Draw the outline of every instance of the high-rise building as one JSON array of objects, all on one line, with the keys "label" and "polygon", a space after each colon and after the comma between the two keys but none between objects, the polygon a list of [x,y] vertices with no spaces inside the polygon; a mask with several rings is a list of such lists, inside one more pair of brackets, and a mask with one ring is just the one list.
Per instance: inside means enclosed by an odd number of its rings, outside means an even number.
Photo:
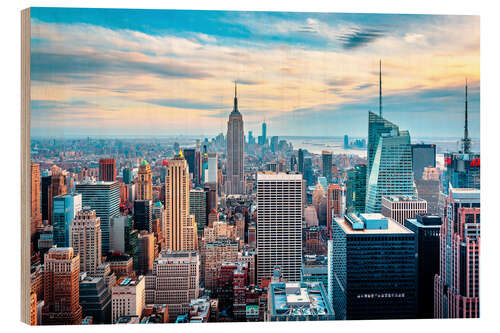
[{"label": "high-rise building", "polygon": [[145,160],[143,160],[138,170],[136,186],[137,198],[136,200],[153,200],[152,179],[152,171],[149,163]]},{"label": "high-rise building", "polygon": [[242,116],[238,109],[238,103],[236,85],[235,86],[235,93],[233,110],[230,115],[227,125],[227,134],[226,157],[227,162],[226,173],[226,194],[230,195],[233,194],[245,194],[246,191],[244,169],[244,124]]},{"label": "high-rise building", "polygon": [[96,216],[100,218],[102,237],[102,252],[106,254],[109,250],[109,232],[110,218],[119,215],[120,196],[119,189],[119,184],[117,181],[113,182],[106,182],[84,181],[76,185],[76,192],[82,194],[82,205],[96,211]]},{"label": "high-rise building", "polygon": [[422,215],[417,215],[415,219],[406,219],[404,224],[406,228],[412,231],[416,234],[417,242],[418,293],[417,300],[418,307],[417,318],[433,318],[434,302],[434,281],[435,275],[439,274],[439,252],[440,230],[442,221],[440,216]]},{"label": "high-rise building", "polygon": [[446,195],[450,186],[454,188],[471,188],[480,189],[480,154],[471,152],[471,140],[468,133],[468,109],[467,86],[466,82],[465,91],[465,109],[464,136],[462,140],[462,151],[444,154],[444,159],[445,169],[443,175],[443,191]]},{"label": "high-rise building", "polygon": [[367,154],[368,160],[367,175],[370,176],[371,171],[379,142],[380,137],[383,135],[391,135],[395,132],[397,133],[399,130],[398,126],[388,121],[381,116],[376,114],[372,112],[369,112],[368,137],[368,149]]},{"label": "high-rise building", "polygon": [[46,175],[41,177],[41,205],[42,217],[42,221],[48,221],[49,217],[52,213],[51,211],[49,214],[49,210],[52,205],[53,204],[48,201],[53,199],[50,196],[50,191],[51,181],[52,177],[50,175]]},{"label": "high-rise building", "polygon": [[425,144],[412,144],[411,148],[412,154],[412,162],[414,177],[414,179],[422,179],[423,172],[425,167],[436,167],[436,144]]},{"label": "high-rise building", "polygon": [[[369,115],[370,122],[369,129],[378,124],[383,127],[375,127],[378,131],[378,143],[372,157],[368,180],[365,211],[368,213],[379,213],[381,210],[381,204],[382,196],[407,195],[414,196],[415,192],[413,181],[413,177],[410,136],[408,131],[400,131],[395,125],[391,124],[384,119],[370,112]],[[372,118],[377,118],[372,127]],[[381,132],[382,129],[391,131],[388,132]],[[369,137],[373,136],[371,132]],[[370,155],[370,146],[368,152]],[[388,124],[392,126],[385,126]]]},{"label": "high-rise building", "polygon": [[331,230],[332,219],[335,217],[341,217],[344,215],[346,206],[345,201],[345,188],[337,184],[329,184],[326,197],[327,201],[327,229],[331,234]]},{"label": "high-rise building", "polygon": [[312,158],[310,157],[306,157],[305,159],[304,157],[303,176],[307,183],[307,186],[313,186],[315,182],[315,178],[312,166]]},{"label": "high-rise building", "polygon": [[41,187],[41,182],[40,165],[35,163],[31,163],[31,217],[30,232],[32,237],[35,233],[37,227],[41,226],[42,222],[41,199],[40,195]]},{"label": "high-rise building", "polygon": [[415,180],[416,185],[417,197],[427,201],[427,213],[431,215],[440,215],[441,213],[439,208],[440,196],[440,186],[439,173],[437,168],[424,167],[423,178]]},{"label": "high-rise building", "polygon": [[204,228],[207,224],[207,192],[202,189],[191,189],[189,196],[190,213],[194,215],[197,226],[198,232],[202,232]]},{"label": "high-rise building", "polygon": [[215,291],[217,279],[222,263],[226,261],[230,261],[233,262],[237,260],[238,256],[238,250],[239,246],[238,242],[227,237],[217,237],[216,239],[204,241],[201,255],[202,257],[203,270],[204,274],[205,288]]},{"label": "high-rise building", "polygon": [[80,271],[82,272],[95,273],[97,269],[101,264],[102,260],[101,253],[102,249],[101,244],[101,237],[100,218],[96,216],[96,212],[85,207],[84,209],[77,213],[73,221],[73,225],[69,227],[69,244],[74,250],[75,254],[80,255]]},{"label": "high-rise building", "polygon": [[277,153],[279,150],[279,137],[277,136],[272,136],[270,142],[270,147],[272,152]]},{"label": "high-rise building", "polygon": [[154,240],[155,242],[154,234],[150,232],[143,230],[139,233],[137,241],[138,247],[138,251],[137,255],[138,259],[137,271],[141,274],[146,274],[152,270],[154,257]]},{"label": "high-rise building", "polygon": [[53,225],[53,198],[57,196],[62,195],[67,193],[67,188],[65,182],[65,176],[58,170],[54,170],[51,177],[50,184],[48,188],[48,219],[49,225]]},{"label": "high-rise building", "polygon": [[405,220],[410,218],[411,219],[416,218],[417,215],[423,215],[427,214],[427,203],[425,200],[418,198],[414,196],[383,196],[382,199],[382,208],[381,212],[383,216],[389,217],[394,220],[403,225]]},{"label": "high-rise building", "polygon": [[417,308],[417,267],[415,255],[416,247],[416,238],[414,233],[397,222],[378,213],[357,215],[349,214],[341,218],[334,218],[332,239],[328,241],[328,290],[329,298],[336,315],[337,320],[416,318]]},{"label": "high-rise building", "polygon": [[163,239],[163,243],[161,247],[164,248],[165,246],[164,242],[165,236],[167,232],[166,213],[163,204],[159,201],[158,201],[154,203],[153,208],[153,219],[158,219],[160,223],[160,227],[161,233]]},{"label": "high-rise building", "polygon": [[79,284],[80,262],[79,256],[74,254],[73,248],[62,247],[58,248],[54,247],[49,250],[45,255],[44,265],[44,305],[42,309],[42,323],[45,325],[73,325],[80,324],[82,317],[82,308],[79,303]]},{"label": "high-rise building", "polygon": [[258,284],[264,278],[270,277],[276,265],[280,265],[285,278],[289,281],[300,281],[300,272],[302,256],[302,220],[303,214],[302,175],[281,173],[273,174],[266,174],[258,173],[257,178],[257,247],[258,255],[257,272]]},{"label": "high-rise building", "polygon": [[152,229],[152,218],[153,208],[151,200],[135,200],[134,203],[134,228],[137,230],[145,230],[151,233]]},{"label": "high-rise building", "polygon": [[349,139],[347,134],[345,135],[344,136],[344,149],[348,149],[349,147]]},{"label": "high-rise building", "polygon": [[127,277],[123,277],[118,280],[116,285],[112,287],[112,311],[111,322],[116,323],[118,318],[125,316],[136,316],[140,317],[145,306],[145,279],[142,275],[135,279]]},{"label": "high-rise building", "polygon": [[192,180],[194,184],[198,184],[199,182],[198,177],[198,173],[197,168],[198,164],[196,161],[196,149],[194,148],[184,148],[183,150],[183,154],[187,162],[189,169],[189,173],[191,174],[190,179],[193,179]]},{"label": "high-rise building", "polygon": [[435,276],[434,289],[434,318],[476,318],[480,317],[479,292],[479,264],[480,242],[480,189],[450,187],[446,202],[446,207],[440,232],[440,264],[439,275]]},{"label": "high-rise building", "polygon": [[132,170],[130,168],[126,167],[125,167],[122,172],[122,179],[124,183],[128,185],[131,184],[132,180]]},{"label": "high-rise building", "polygon": [[70,228],[76,215],[82,208],[82,195],[73,193],[71,194],[66,194],[54,197],[53,200],[53,238],[54,244],[60,247],[68,247],[70,239]]},{"label": "high-rise building", "polygon": [[333,165],[332,157],[332,153],[328,151],[322,151],[322,176],[326,178],[329,183],[332,182],[332,163]]},{"label": "high-rise building", "polygon": [[162,250],[159,255],[159,257],[154,260],[152,274],[146,275],[146,302],[149,304],[167,304],[170,318],[175,318],[180,314],[186,313],[189,309],[190,300],[199,297],[200,267],[200,261],[198,253],[194,251],[172,251]]},{"label": "high-rise building", "polygon": [[93,319],[93,324],[107,324],[111,323],[111,294],[105,282],[104,278],[100,277],[94,277],[84,274],[80,276],[79,287],[79,302],[82,307],[82,317],[91,316]]},{"label": "high-rise building", "polygon": [[217,184],[218,164],[217,166],[218,161],[217,157],[217,153],[208,153],[207,156],[208,166],[207,171],[207,175],[205,178],[205,183]]},{"label": "high-rise building", "polygon": [[136,256],[138,231],[133,228],[133,221],[132,217],[128,216],[115,216],[110,219],[110,245],[109,252],[118,252],[127,253],[132,256]]},{"label": "high-rise building", "polygon": [[101,158],[99,161],[99,180],[102,181],[116,181],[116,168],[115,159],[111,158]]},{"label": "high-rise building", "polygon": [[193,250],[197,249],[197,229],[194,215],[190,215],[189,180],[189,172],[188,165],[181,152],[177,155],[169,162],[165,184],[165,188],[166,226],[166,235],[164,235],[166,242],[166,248],[173,251],[188,250]]},{"label": "high-rise building", "polygon": [[347,171],[346,192],[346,208],[347,212],[364,213],[365,211],[366,198],[366,194],[367,166],[364,164],[358,164],[352,169]]},{"label": "high-rise building", "polygon": [[298,171],[299,173],[303,173],[304,171],[304,151],[302,149],[298,149]]},{"label": "high-rise building", "polygon": [[217,184],[210,183],[206,183],[205,185],[204,183],[204,190],[206,193],[206,202],[207,206],[206,208],[207,212],[209,212],[215,209],[216,210],[217,209],[218,197],[218,190],[217,192],[218,187]]}]

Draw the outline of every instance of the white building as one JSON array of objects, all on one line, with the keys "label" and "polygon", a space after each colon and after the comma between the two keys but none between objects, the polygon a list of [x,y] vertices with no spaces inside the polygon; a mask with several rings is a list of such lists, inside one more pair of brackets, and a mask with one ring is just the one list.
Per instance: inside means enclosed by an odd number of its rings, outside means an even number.
[{"label": "white building", "polygon": [[86,207],[77,213],[69,230],[70,237],[69,244],[74,249],[75,253],[80,255],[80,268],[81,272],[95,273],[97,269],[101,264],[102,260],[101,253],[101,235],[100,218],[96,216],[96,211]]},{"label": "white building", "polygon": [[152,274],[146,275],[146,302],[149,304],[167,304],[169,315],[173,318],[180,314],[188,312],[190,307],[190,301],[199,297],[200,267],[200,259],[198,253],[194,251],[174,251],[162,250],[157,258],[153,263]]},{"label": "white building", "polygon": [[118,318],[122,316],[138,316],[140,317],[145,306],[145,280],[143,276],[139,276],[137,279],[127,278],[121,278],[112,289],[112,323],[115,323]]},{"label": "white building", "polygon": [[302,217],[303,197],[302,174],[274,173],[258,173],[257,178],[257,253],[258,257],[257,266],[257,283],[261,282],[262,278],[270,277],[276,264],[281,266],[284,278],[290,281],[300,281],[300,274],[302,254]]},{"label": "white building", "polygon": [[217,153],[209,153],[207,158],[208,162],[208,166],[206,172],[205,183],[217,184],[217,181],[218,168],[217,163]]},{"label": "white building", "polygon": [[392,219],[403,225],[405,220],[409,218],[416,218],[416,215],[423,215],[427,214],[427,204],[426,200],[418,198],[414,196],[382,196],[382,215],[383,215]]}]

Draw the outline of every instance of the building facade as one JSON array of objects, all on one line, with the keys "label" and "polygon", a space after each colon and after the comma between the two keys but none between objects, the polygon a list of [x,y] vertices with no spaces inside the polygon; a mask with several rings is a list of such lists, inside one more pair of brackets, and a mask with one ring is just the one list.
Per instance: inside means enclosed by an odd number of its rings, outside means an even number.
[{"label": "building facade", "polygon": [[54,197],[53,200],[53,238],[54,244],[60,247],[68,247],[70,240],[70,228],[76,215],[82,208],[82,194],[66,194]]},{"label": "building facade", "polygon": [[239,194],[245,194],[246,192],[244,166],[244,122],[241,114],[238,109],[238,103],[236,85],[235,86],[235,93],[233,110],[230,115],[227,125],[226,161],[227,161],[225,184],[226,184],[226,195]]},{"label": "building facade", "polygon": [[144,159],[139,167],[137,176],[136,187],[136,200],[153,200],[152,177],[152,172],[150,164]]},{"label": "building facade", "polygon": [[378,213],[354,215],[350,213],[343,218],[334,218],[332,239],[328,241],[328,295],[338,320],[416,318],[417,310],[417,284],[416,241],[414,233],[397,222]]},{"label": "building facade", "polygon": [[99,161],[99,180],[102,181],[116,181],[116,166],[115,159],[111,158],[101,158]]},{"label": "building facade", "polygon": [[258,253],[257,272],[258,284],[264,278],[270,277],[276,265],[281,265],[285,278],[289,281],[300,281],[300,272],[302,256],[302,219],[303,215],[302,202],[303,196],[302,174],[287,174],[283,173],[267,174],[258,173],[257,178],[257,249]]},{"label": "building facade", "polygon": [[140,317],[145,306],[145,279],[142,275],[136,279],[124,277],[117,281],[116,285],[112,287],[112,301],[111,322],[116,323],[118,319],[123,316],[136,316]]},{"label": "building facade", "polygon": [[81,272],[95,273],[102,262],[101,251],[102,253],[101,237],[100,218],[96,216],[96,212],[85,207],[84,209],[77,213],[70,229],[70,245],[80,257],[80,268]]},{"label": "building facade", "polygon": [[390,218],[396,221],[402,225],[406,219],[412,219],[419,215],[423,215],[427,214],[427,203],[425,200],[418,198],[414,196],[383,196],[382,199],[382,208],[381,213],[385,216]]},{"label": "building facade", "polygon": [[119,184],[117,181],[113,182],[89,181],[84,181],[76,184],[76,192],[82,194],[82,205],[96,211],[96,216],[100,218],[102,238],[102,252],[106,254],[109,250],[109,230],[110,218],[114,216],[118,216],[120,211],[120,201]]},{"label": "building facade", "polygon": [[434,285],[434,318],[476,318],[480,317],[479,296],[479,265],[480,243],[480,193],[478,189],[450,187],[446,202],[446,207],[440,232],[440,262],[439,275],[436,275]]}]

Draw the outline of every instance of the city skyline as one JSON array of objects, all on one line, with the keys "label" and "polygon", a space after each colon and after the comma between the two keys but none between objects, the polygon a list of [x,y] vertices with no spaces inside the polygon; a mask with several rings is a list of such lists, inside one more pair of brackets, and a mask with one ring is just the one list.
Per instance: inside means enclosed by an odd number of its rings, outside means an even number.
[{"label": "city skyline", "polygon": [[[410,15],[207,11],[200,15],[195,11],[46,8],[32,8],[32,135],[45,137],[56,133],[62,136],[88,135],[93,136],[202,134],[209,135],[225,132],[225,121],[232,108],[233,81],[238,82],[240,105],[247,129],[259,134],[262,121],[266,121],[275,135],[318,136],[343,135],[360,136],[367,132],[367,110],[378,111],[378,64],[382,59],[383,116],[409,129],[412,137],[434,136],[437,131],[444,137],[460,137],[462,132],[465,78],[469,80],[469,125],[471,138],[479,135],[479,17],[473,16]],[[444,120],[448,125],[445,129],[436,127]]]}]

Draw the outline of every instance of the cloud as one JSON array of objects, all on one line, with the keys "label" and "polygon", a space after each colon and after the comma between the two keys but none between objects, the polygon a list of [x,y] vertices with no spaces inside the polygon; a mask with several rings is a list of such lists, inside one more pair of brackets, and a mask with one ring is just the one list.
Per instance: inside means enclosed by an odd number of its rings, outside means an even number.
[{"label": "cloud", "polygon": [[352,28],[352,30],[338,37],[339,41],[341,42],[344,49],[354,49],[359,48],[372,42],[379,38],[383,37],[385,34],[384,30],[373,28]]},{"label": "cloud", "polygon": [[103,74],[112,74],[121,73],[129,75],[137,75],[145,73],[163,77],[186,78],[198,78],[198,79],[210,77],[211,75],[193,66],[184,65],[171,60],[165,61],[158,59],[154,61],[136,60],[124,53],[122,57],[105,55],[95,53],[91,54],[71,54],[35,52],[31,52],[31,67],[32,79],[36,81],[56,81],[61,78],[74,79],[87,79],[91,76]]},{"label": "cloud", "polygon": [[194,100],[184,99],[152,99],[148,100],[144,100],[143,102],[159,105],[167,107],[171,107],[183,109],[192,109],[211,110],[223,108],[224,106],[219,104],[215,104],[202,102]]},{"label": "cloud", "polygon": [[362,90],[375,86],[375,84],[369,83],[365,84],[362,84],[355,87],[353,88],[356,90]]}]

